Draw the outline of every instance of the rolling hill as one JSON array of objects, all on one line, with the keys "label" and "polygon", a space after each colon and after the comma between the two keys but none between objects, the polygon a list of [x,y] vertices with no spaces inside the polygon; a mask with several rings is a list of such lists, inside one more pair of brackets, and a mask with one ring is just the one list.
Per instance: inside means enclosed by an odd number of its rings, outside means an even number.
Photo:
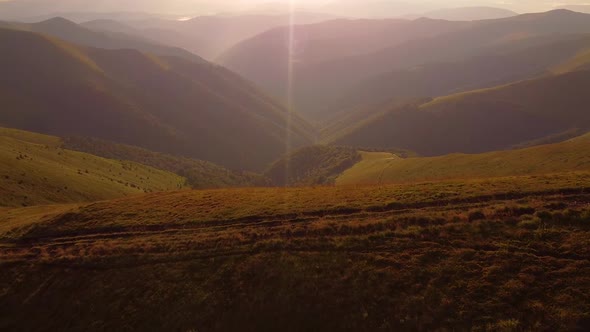
[{"label": "rolling hill", "polygon": [[590,275],[588,173],[569,173],[547,176],[531,176],[397,185],[276,189],[244,189],[158,193],[78,206],[59,206],[4,210],[0,217],[0,303],[4,315],[0,323],[2,330],[117,330],[126,325],[140,330],[271,331],[433,331],[443,325],[449,330],[509,331],[557,325],[568,331],[588,329]]},{"label": "rolling hill", "polygon": [[160,57],[133,50],[109,50],[80,47],[49,37],[29,32],[6,29],[0,29],[0,41],[6,48],[0,55],[0,69],[3,74],[0,80],[0,124],[7,126],[62,136],[89,136],[145,148],[156,151],[210,161],[235,169],[246,170],[261,169],[285,153],[288,147],[295,147],[311,143],[314,135],[312,128],[296,114],[289,112],[280,104],[266,96],[249,83],[226,69],[206,63],[200,63],[176,57]]},{"label": "rolling hill", "polygon": [[40,22],[28,24],[22,23],[4,22],[0,22],[0,27],[23,30],[50,35],[75,44],[105,49],[136,49],[144,52],[162,56],[174,56],[201,63],[206,62],[202,58],[181,48],[167,46],[148,39],[130,34],[131,30],[119,29],[122,31],[112,32],[103,31],[97,32],[60,17],[57,17]]},{"label": "rolling hill", "polygon": [[551,75],[488,89],[479,90],[437,98],[427,103],[420,102],[384,111],[355,126],[343,130],[340,137],[332,136],[331,141],[338,145],[388,148],[395,147],[411,150],[426,156],[441,155],[458,152],[469,153],[477,153],[505,149],[521,143],[569,131],[576,128],[587,130],[590,126],[590,113],[586,111],[590,101],[584,89],[590,82],[590,71],[576,71],[557,75]]},{"label": "rolling hill", "polygon": [[393,183],[431,181],[454,179],[474,179],[498,177],[584,171],[590,170],[590,133],[561,143],[537,146],[523,149],[493,152],[475,155],[459,154],[427,158],[401,158],[389,153],[373,153],[363,152],[363,160],[341,174],[336,179],[337,185]]},{"label": "rolling hill", "polygon": [[364,112],[382,103],[395,101],[401,103],[417,98],[441,96],[459,92],[490,87],[542,76],[551,73],[560,73],[582,69],[589,61],[588,50],[590,46],[590,37],[586,35],[563,37],[556,41],[547,40],[540,45],[499,54],[481,55],[470,57],[458,62],[434,62],[408,69],[398,70],[380,75],[362,82],[352,88],[341,99],[326,105],[321,117],[341,120],[346,115],[359,109]]},{"label": "rolling hill", "polygon": [[[292,85],[295,106],[310,117],[320,117],[324,106],[340,98],[361,82],[394,71],[401,71],[435,62],[457,62],[477,56],[491,56],[541,45],[561,39],[570,34],[586,34],[590,29],[590,15],[563,10],[558,10],[545,13],[527,14],[502,19],[467,22],[452,22],[423,19],[409,22],[405,24],[425,28],[421,34],[413,35],[412,30],[402,24],[397,32],[408,37],[405,41],[394,45],[383,43],[386,47],[366,54],[342,56],[328,60],[308,63],[304,61],[293,62]],[[282,46],[283,56],[272,56],[278,59],[287,59],[289,54],[286,50],[287,42],[281,37],[277,42],[275,35],[268,32],[237,45],[225,55],[221,63],[257,83],[275,95],[284,98],[287,90],[288,77],[284,61],[266,61],[267,54],[274,54],[271,47],[265,48],[259,46],[276,44]],[[444,29],[445,24],[451,24],[452,28]]]},{"label": "rolling hill", "polygon": [[10,129],[0,128],[0,206],[26,206],[47,204],[84,202],[102,200],[155,191],[176,190],[184,187],[186,179],[178,175],[132,162],[107,159],[84,153],[63,149],[59,138],[55,137]]}]

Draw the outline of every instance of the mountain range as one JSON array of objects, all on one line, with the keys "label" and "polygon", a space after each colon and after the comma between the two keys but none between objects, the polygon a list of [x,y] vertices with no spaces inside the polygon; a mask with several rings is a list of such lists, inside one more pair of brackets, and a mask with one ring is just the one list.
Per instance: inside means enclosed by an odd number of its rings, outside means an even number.
[{"label": "mountain range", "polygon": [[98,32],[88,29],[81,25],[60,17],[57,17],[36,23],[30,23],[0,22],[0,27],[33,32],[50,35],[75,44],[105,49],[135,49],[144,52],[156,55],[181,57],[182,58],[201,63],[206,62],[202,58],[190,52],[180,48],[168,46],[145,38],[132,35],[130,30],[128,31],[113,32],[103,31]]},{"label": "mountain range", "polygon": [[364,121],[341,131],[341,136],[332,137],[334,144],[381,148],[396,147],[411,150],[425,156],[440,155],[459,152],[475,153],[506,149],[526,142],[564,133],[575,129],[590,130],[590,114],[587,110],[590,98],[584,91],[590,82],[590,71],[584,69],[560,74],[554,74],[497,87],[441,97],[427,102],[418,102],[394,108],[370,117]]},{"label": "mountain range", "polygon": [[[327,111],[325,106],[347,94],[360,82],[398,70],[404,70],[434,62],[457,62],[472,57],[483,55],[490,56],[523,49],[558,40],[566,35],[585,34],[590,28],[590,15],[561,10],[544,13],[521,15],[502,19],[467,22],[434,21],[429,19],[410,21],[398,25],[396,31],[409,39],[395,44],[384,42],[380,50],[363,49],[360,43],[348,43],[349,48],[355,50],[337,57],[315,62],[305,61],[305,57],[291,57],[288,51],[289,42],[286,33],[280,34],[268,32],[236,45],[222,59],[222,64],[256,83],[279,98],[286,99],[286,91],[290,90],[295,107],[301,112],[311,118],[322,118]],[[293,60],[291,74],[286,70],[289,58]],[[412,37],[414,29],[425,32]],[[309,41],[314,39],[314,34],[306,36]],[[347,36],[343,33],[339,37],[347,41]],[[305,47],[300,53],[305,54],[309,52]],[[308,27],[305,31],[314,31]],[[273,61],[265,61],[268,57]]]},{"label": "mountain range", "polygon": [[30,32],[0,28],[0,41],[5,47],[0,56],[0,68],[3,74],[0,80],[0,123],[7,126],[63,136],[74,135],[95,137],[148,148],[152,150],[212,161],[236,169],[259,169],[280,156],[291,146],[295,147],[312,142],[314,133],[312,128],[303,120],[238,76],[223,68],[207,63],[199,63],[178,57],[158,56],[130,49],[110,50],[77,46],[48,36]]}]

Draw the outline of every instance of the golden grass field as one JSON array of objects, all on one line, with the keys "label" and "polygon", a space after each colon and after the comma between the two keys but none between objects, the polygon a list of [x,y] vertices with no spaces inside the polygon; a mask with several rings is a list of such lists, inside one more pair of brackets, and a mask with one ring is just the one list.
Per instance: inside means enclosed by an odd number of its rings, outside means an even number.
[{"label": "golden grass field", "polygon": [[524,176],[474,180],[453,180],[394,185],[299,188],[230,189],[157,193],[75,205],[4,209],[0,226],[0,305],[5,309],[0,329],[49,330],[117,330],[124,326],[132,330],[229,331],[299,331],[332,330],[345,331],[436,330],[513,331],[548,329],[555,331],[582,330],[588,326],[590,283],[590,172],[573,172],[561,174]]},{"label": "golden grass field", "polygon": [[438,157],[414,157],[403,159],[387,153],[379,153],[363,152],[363,160],[340,175],[336,180],[337,185],[364,184],[402,183],[451,179],[491,178],[517,175],[548,174],[570,171],[583,171],[590,170],[590,135],[586,134],[561,143],[537,146],[523,149],[502,151],[480,154],[456,154]]}]

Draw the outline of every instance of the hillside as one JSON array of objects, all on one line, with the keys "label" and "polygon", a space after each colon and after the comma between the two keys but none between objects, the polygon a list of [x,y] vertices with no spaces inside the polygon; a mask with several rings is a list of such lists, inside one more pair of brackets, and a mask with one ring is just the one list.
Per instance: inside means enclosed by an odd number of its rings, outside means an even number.
[{"label": "hillside", "polygon": [[[291,17],[286,14],[245,14],[241,15],[214,15],[198,16],[188,20],[182,21],[160,19],[128,20],[116,24],[102,25],[101,30],[107,29],[123,32],[127,28],[120,27],[120,23],[130,26],[136,30],[138,35],[172,45],[186,49],[207,59],[213,61],[221,54],[239,42],[271,29],[289,24]],[[330,15],[301,12],[296,12],[293,17],[294,22],[298,24],[306,24],[319,22],[332,18]]]},{"label": "hillside", "polygon": [[586,171],[590,170],[590,133],[561,143],[539,146],[523,149],[494,152],[476,155],[456,154],[438,157],[426,158],[410,158],[402,159],[392,154],[368,153],[363,153],[363,160],[341,174],[336,180],[337,185],[391,183],[429,181],[453,179],[468,179],[555,173],[567,172]]},{"label": "hillside", "polygon": [[432,156],[459,152],[468,153],[478,153],[504,149],[526,142],[566,132],[576,128],[587,130],[590,126],[590,113],[586,112],[587,105],[590,105],[590,97],[583,91],[590,82],[590,71],[578,71],[557,75],[552,75],[493,88],[473,91],[439,98],[427,103],[418,103],[387,110],[354,127],[342,131],[342,136],[332,136],[332,142],[338,145],[372,147],[396,147],[416,151],[419,155]]},{"label": "hillside", "polygon": [[195,189],[204,189],[230,187],[236,187],[259,186],[268,184],[268,180],[262,176],[252,173],[240,171],[233,171],[209,162],[175,156],[151,151],[137,147],[127,145],[119,144],[97,139],[85,137],[65,137],[61,143],[62,147],[66,149],[88,153],[105,158],[112,159],[130,161],[156,168],[162,170],[177,174],[186,178],[186,184]]},{"label": "hillside", "polygon": [[[393,44],[384,41],[381,49],[370,51],[358,47],[359,54],[351,55],[343,52],[340,56],[315,62],[300,61],[297,52],[291,77],[287,77],[286,64],[289,54],[286,47],[289,43],[275,33],[268,32],[257,36],[241,43],[228,52],[221,63],[247,78],[252,80],[278,97],[285,98],[288,84],[292,78],[292,90],[295,106],[311,117],[321,117],[321,113],[326,111],[324,105],[339,99],[361,82],[395,71],[402,71],[434,62],[459,62],[471,57],[484,55],[489,56],[500,55],[507,52],[520,50],[560,40],[568,35],[585,34],[590,30],[590,15],[561,10],[546,13],[528,14],[501,19],[466,22],[453,22],[424,19],[409,21],[392,29],[389,33],[397,43]],[[267,54],[273,54],[274,61],[266,61]],[[302,48],[301,54],[308,54],[308,48]],[[396,38],[397,34],[408,37],[400,40]],[[413,26],[420,32],[414,33]]]},{"label": "hillside", "polygon": [[128,161],[119,161],[101,158],[96,156],[64,149],[60,147],[60,140],[55,137],[8,129],[0,128],[0,206],[26,206],[46,204],[84,202],[108,199],[154,191],[177,190],[185,186],[185,179],[175,174]]},{"label": "hillside", "polygon": [[40,22],[28,24],[7,22],[0,22],[0,28],[8,28],[34,32],[50,35],[75,44],[105,49],[136,49],[144,52],[162,56],[174,56],[201,63],[206,62],[202,58],[181,48],[166,46],[167,44],[160,44],[154,41],[133,34],[131,30],[122,28],[115,32],[111,31],[94,31],[83,26],[59,17],[57,17]]},{"label": "hillside", "polygon": [[0,29],[0,42],[7,47],[0,55],[0,68],[4,79],[0,80],[0,124],[7,126],[62,136],[89,136],[145,148],[155,151],[210,161],[235,169],[246,170],[261,169],[285,153],[288,146],[295,147],[311,143],[314,134],[310,126],[296,114],[290,113],[280,104],[266,96],[249,83],[226,69],[209,64],[201,64],[175,57],[159,57],[132,50],[108,50],[80,47],[52,38],[28,32]]},{"label": "hillside", "polygon": [[271,331],[384,331],[399,330],[428,331],[437,329],[494,331],[531,330],[547,326],[570,331],[588,329],[590,275],[588,173],[571,173],[558,175],[502,178],[491,180],[455,181],[375,187],[357,187],[192,191],[153,194],[79,206],[7,210],[0,218],[0,304],[6,319],[0,320],[0,330],[115,330],[128,325],[140,330]]},{"label": "hillside", "polygon": [[563,37],[556,41],[548,40],[541,45],[515,50],[510,50],[501,54],[480,55],[464,59],[458,62],[434,62],[408,69],[398,70],[377,76],[357,84],[338,100],[325,106],[323,116],[331,118],[339,118],[358,109],[366,111],[385,101],[396,101],[400,103],[419,97],[434,97],[471,90],[486,88],[541,76],[552,72],[561,73],[583,69],[590,61],[587,50],[590,46],[590,36],[579,36]]},{"label": "hillside", "polygon": [[271,167],[264,173],[272,182],[273,185],[282,186],[292,186],[333,184],[335,177],[345,170],[351,167],[360,160],[360,156],[356,150],[352,148],[327,146],[311,146],[302,148],[280,159],[271,165]]},{"label": "hillside", "polygon": [[411,40],[436,36],[466,27],[470,23],[441,21],[425,19],[416,20],[388,19],[379,20],[359,19],[339,19],[315,24],[294,26],[292,33],[293,37],[293,48],[289,49],[291,33],[290,27],[283,27],[267,31],[239,43],[220,56],[219,63],[253,81],[277,97],[285,98],[289,80],[287,69],[292,61],[294,66],[293,85],[296,99],[295,104],[299,110],[313,116],[311,109],[316,109],[322,101],[337,98],[340,91],[332,92],[332,85],[340,83],[326,80],[324,85],[313,85],[317,92],[313,99],[306,99],[307,94],[314,91],[300,91],[306,88],[303,75],[305,68],[317,66],[348,57],[363,56],[390,47],[397,46]]}]

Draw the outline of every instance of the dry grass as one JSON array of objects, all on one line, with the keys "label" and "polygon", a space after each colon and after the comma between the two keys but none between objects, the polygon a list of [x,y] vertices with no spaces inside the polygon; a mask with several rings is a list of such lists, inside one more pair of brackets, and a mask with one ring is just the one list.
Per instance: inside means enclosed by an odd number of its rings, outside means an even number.
[{"label": "dry grass", "polygon": [[[0,320],[0,329],[117,330],[129,326],[139,330],[258,331],[328,331],[454,330],[497,331],[542,330],[565,331],[588,328],[590,281],[590,202],[588,173],[567,174],[404,185],[281,189],[248,189],[171,192],[95,203],[70,210],[65,207],[35,221],[16,235],[1,242],[0,302],[8,319]],[[44,214],[44,209],[15,212],[23,216]]]}]

